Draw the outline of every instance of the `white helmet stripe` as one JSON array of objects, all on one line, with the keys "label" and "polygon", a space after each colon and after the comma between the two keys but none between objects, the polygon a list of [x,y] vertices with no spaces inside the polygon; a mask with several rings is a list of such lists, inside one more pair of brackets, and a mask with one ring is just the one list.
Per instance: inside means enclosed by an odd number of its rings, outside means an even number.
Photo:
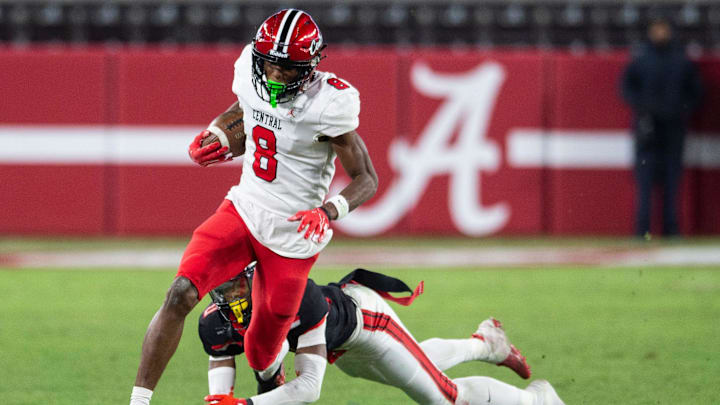
[{"label": "white helmet stripe", "polygon": [[302,11],[298,10],[293,10],[298,12],[296,14],[294,17],[289,26],[288,32],[286,36],[283,41],[285,45],[282,51],[283,53],[287,53],[288,51],[288,47],[292,38],[292,36],[296,27],[297,23],[300,18],[304,13]]},{"label": "white helmet stripe", "polygon": [[288,9],[284,15],[282,20],[279,26],[278,32],[278,36],[275,38],[275,42],[273,50],[278,51],[279,44],[283,42],[282,34],[285,32],[284,29],[286,25],[288,19],[294,11],[298,11],[294,9]]}]

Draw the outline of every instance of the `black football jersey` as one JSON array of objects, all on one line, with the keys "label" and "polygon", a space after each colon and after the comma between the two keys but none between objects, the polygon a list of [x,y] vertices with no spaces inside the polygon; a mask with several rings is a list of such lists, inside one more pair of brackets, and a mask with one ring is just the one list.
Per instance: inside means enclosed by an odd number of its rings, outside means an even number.
[{"label": "black football jersey", "polygon": [[[292,325],[287,337],[291,351],[296,351],[298,338],[303,334],[316,326],[327,313],[326,336],[326,343],[328,352],[334,350],[347,340],[357,326],[356,309],[354,302],[342,292],[338,285],[318,286],[312,279],[308,279],[299,311]],[[238,324],[225,321],[215,304],[211,303],[202,313],[199,320],[199,334],[205,350],[209,354],[214,356],[237,355],[244,352],[244,336],[246,329]]]}]

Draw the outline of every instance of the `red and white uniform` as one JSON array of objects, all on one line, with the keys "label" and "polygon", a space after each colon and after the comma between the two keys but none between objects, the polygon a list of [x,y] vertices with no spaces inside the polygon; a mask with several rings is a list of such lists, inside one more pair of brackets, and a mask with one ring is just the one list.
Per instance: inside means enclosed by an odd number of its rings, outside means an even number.
[{"label": "red and white uniform", "polygon": [[281,103],[275,108],[258,96],[251,79],[252,59],[252,45],[247,45],[235,63],[232,90],[237,96],[244,115],[244,130],[247,135],[242,176],[239,184],[231,188],[226,198],[231,201],[252,234],[260,243],[282,256],[294,258],[307,258],[316,254],[326,246],[333,234],[328,233],[321,243],[303,238],[304,234],[297,232],[297,222],[290,222],[286,219],[301,210],[308,210],[322,205],[335,172],[335,154],[327,138],[342,135],[356,129],[359,123],[358,117],[360,109],[359,92],[346,82],[327,72],[316,72],[312,80],[305,84],[305,89],[291,102]]},{"label": "red and white uniform", "polygon": [[188,278],[198,290],[200,297],[234,275],[252,261],[258,262],[253,291],[254,313],[246,339],[254,343],[247,352],[249,364],[257,370],[265,369],[278,351],[300,304],[306,279],[319,251],[324,248],[331,238],[327,233],[322,242],[304,238],[304,232],[298,232],[298,223],[287,220],[299,211],[312,209],[322,205],[334,175],[336,155],[328,139],[353,131],[358,126],[359,94],[357,90],[331,73],[316,72],[296,97],[273,108],[269,102],[260,97],[253,83],[252,45],[247,45],[235,64],[235,75],[232,88],[244,113],[244,128],[247,135],[242,177],[239,184],[231,188],[224,202],[213,215],[196,229],[182,259],[178,275]]},{"label": "red and white uniform", "polygon": [[352,335],[339,349],[343,354],[334,362],[342,371],[351,376],[367,379],[400,388],[417,403],[426,404],[455,404],[458,398],[458,386],[438,368],[427,355],[390,306],[374,291],[364,286],[356,284],[348,284],[343,287],[343,292],[356,302],[357,308],[358,325]]}]

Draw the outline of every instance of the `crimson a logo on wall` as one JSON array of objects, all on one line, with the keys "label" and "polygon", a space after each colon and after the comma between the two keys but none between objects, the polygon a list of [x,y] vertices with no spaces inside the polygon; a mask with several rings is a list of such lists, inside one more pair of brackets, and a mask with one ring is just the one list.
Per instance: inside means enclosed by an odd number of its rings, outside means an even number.
[{"label": "crimson a logo on wall", "polygon": [[[453,227],[463,235],[482,236],[501,232],[518,212],[514,213],[510,198],[484,198],[483,175],[510,169],[628,170],[632,163],[632,141],[628,129],[551,129],[528,126],[512,126],[502,135],[489,136],[489,127],[498,101],[510,75],[506,66],[498,61],[485,61],[466,71],[449,73],[435,70],[421,60],[411,66],[409,79],[414,90],[423,97],[441,101],[412,143],[402,137],[393,138],[386,147],[388,163],[392,172],[391,180],[383,176],[380,180],[391,184],[370,203],[362,206],[334,225],[341,231],[352,236],[371,236],[386,233],[403,220],[425,197],[431,180],[438,176],[447,176],[447,210]],[[716,140],[691,136],[687,143],[687,159],[690,166],[720,167],[720,143]],[[522,99],[518,105],[503,105],[503,115],[523,115]],[[346,185],[347,181],[335,181],[330,195],[338,192]],[[517,201],[522,193],[515,192],[512,201]],[[529,103],[538,106],[543,102],[535,99]]]},{"label": "crimson a logo on wall", "polygon": [[[450,174],[449,206],[454,224],[462,232],[469,235],[482,235],[492,233],[503,227],[510,215],[510,207],[505,202],[486,206],[481,203],[480,172],[497,170],[501,157],[498,145],[485,138],[488,122],[505,75],[502,65],[492,63],[485,63],[470,71],[462,74],[446,74],[434,72],[429,66],[421,63],[414,65],[411,74],[411,80],[415,89],[424,95],[444,100],[423,130],[414,146],[401,138],[394,139],[389,146],[388,159],[395,174],[392,184],[378,202],[367,208],[361,207],[336,225],[343,231],[353,235],[373,235],[382,233],[393,227],[422,196],[431,177],[441,174]],[[459,136],[455,146],[447,146],[454,131],[459,126]]]}]

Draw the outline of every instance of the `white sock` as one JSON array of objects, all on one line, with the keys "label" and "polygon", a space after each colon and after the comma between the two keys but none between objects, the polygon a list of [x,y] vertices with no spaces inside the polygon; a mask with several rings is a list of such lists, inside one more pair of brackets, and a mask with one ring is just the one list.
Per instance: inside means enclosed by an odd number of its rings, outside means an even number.
[{"label": "white sock", "polygon": [[479,405],[533,405],[535,402],[535,395],[529,392],[511,385],[489,377],[478,377],[468,377],[453,379],[458,388],[458,397],[456,403],[460,404]]},{"label": "white sock", "polygon": [[489,352],[489,348],[486,342],[476,338],[460,339],[451,339],[431,338],[420,343],[420,346],[429,358],[439,369],[443,371],[463,362],[478,360],[487,361]]},{"label": "white sock", "polygon": [[209,395],[228,394],[233,391],[235,376],[235,368],[231,367],[218,367],[208,370],[208,379]]},{"label": "white sock", "polygon": [[134,386],[131,394],[130,405],[149,405],[153,392],[153,391],[143,387]]}]

